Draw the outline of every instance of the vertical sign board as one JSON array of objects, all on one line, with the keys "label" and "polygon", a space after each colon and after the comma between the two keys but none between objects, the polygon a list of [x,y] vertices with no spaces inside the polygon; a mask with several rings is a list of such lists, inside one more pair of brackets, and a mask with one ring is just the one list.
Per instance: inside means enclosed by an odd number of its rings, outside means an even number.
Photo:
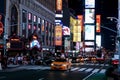
[{"label": "vertical sign board", "polygon": [[80,25],[78,26],[81,26],[81,33],[83,30],[83,15],[79,15],[77,16],[80,21]]},{"label": "vertical sign board", "polygon": [[56,26],[55,29],[55,45],[57,46],[61,46],[62,44],[62,27],[60,26]]},{"label": "vertical sign board", "polygon": [[56,11],[62,11],[62,0],[56,0]]},{"label": "vertical sign board", "polygon": [[4,23],[0,22],[0,36],[3,32],[3,24]]},{"label": "vertical sign board", "polygon": [[101,20],[101,16],[100,15],[96,15],[96,32],[100,32],[100,28]]}]

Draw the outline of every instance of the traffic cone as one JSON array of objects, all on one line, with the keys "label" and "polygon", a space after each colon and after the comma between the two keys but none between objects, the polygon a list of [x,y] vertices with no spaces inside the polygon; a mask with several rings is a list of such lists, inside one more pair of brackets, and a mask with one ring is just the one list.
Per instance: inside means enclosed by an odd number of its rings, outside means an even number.
[{"label": "traffic cone", "polygon": [[2,70],[2,66],[0,62],[0,70]]}]

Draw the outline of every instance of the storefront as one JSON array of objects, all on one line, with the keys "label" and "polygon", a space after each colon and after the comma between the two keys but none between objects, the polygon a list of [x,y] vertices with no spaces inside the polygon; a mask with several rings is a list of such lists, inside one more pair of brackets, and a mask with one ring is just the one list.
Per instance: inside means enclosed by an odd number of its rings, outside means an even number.
[{"label": "storefront", "polygon": [[13,36],[9,38],[8,42],[6,44],[7,49],[6,50],[8,56],[14,56],[18,53],[22,53],[24,50],[24,44],[22,40],[21,41],[20,37],[14,34]]}]

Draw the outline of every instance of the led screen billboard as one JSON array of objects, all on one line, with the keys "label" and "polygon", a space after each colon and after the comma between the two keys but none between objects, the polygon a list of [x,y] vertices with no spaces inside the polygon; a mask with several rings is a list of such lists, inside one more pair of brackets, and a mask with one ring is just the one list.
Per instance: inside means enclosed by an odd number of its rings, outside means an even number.
[{"label": "led screen billboard", "polygon": [[55,27],[55,45],[57,46],[61,46],[62,44],[62,27],[58,25],[58,26]]},{"label": "led screen billboard", "polygon": [[94,51],[94,48],[92,47],[87,47],[89,48],[85,48],[85,52],[89,52]]},{"label": "led screen billboard", "polygon": [[96,41],[97,47],[101,47],[101,35],[96,35]]},{"label": "led screen billboard", "polygon": [[98,32],[99,34],[100,30],[101,20],[101,15],[96,15],[96,32]]},{"label": "led screen billboard", "polygon": [[39,44],[38,40],[33,40],[30,44],[30,48],[31,48],[35,47],[40,48],[40,44]]},{"label": "led screen billboard", "polygon": [[64,36],[69,35],[70,35],[70,28],[66,26],[63,26],[62,31],[63,29],[63,35],[66,35]]},{"label": "led screen billboard", "polygon": [[62,0],[56,0],[56,11],[62,11]]},{"label": "led screen billboard", "polygon": [[94,18],[95,10],[93,9],[85,9],[85,23],[94,23],[95,21],[95,16]]},{"label": "led screen billboard", "polygon": [[85,8],[95,8],[95,0],[85,0]]},{"label": "led screen billboard", "polygon": [[94,44],[94,42],[85,42],[85,45],[89,46],[93,46]]},{"label": "led screen billboard", "polygon": [[93,25],[85,25],[85,40],[95,40],[95,26]]}]

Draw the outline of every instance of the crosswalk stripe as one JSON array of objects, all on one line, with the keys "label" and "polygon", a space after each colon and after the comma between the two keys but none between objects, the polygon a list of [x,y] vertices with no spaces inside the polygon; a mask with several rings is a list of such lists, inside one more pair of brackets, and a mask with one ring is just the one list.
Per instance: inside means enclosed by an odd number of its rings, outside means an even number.
[{"label": "crosswalk stripe", "polygon": [[77,68],[79,67],[71,69],[71,71],[74,71],[80,68]]},{"label": "crosswalk stripe", "polygon": [[103,69],[98,73],[105,73],[105,71],[107,70]]},{"label": "crosswalk stripe", "polygon": [[[93,68],[89,68],[81,67],[83,68],[79,67],[73,67],[72,66],[71,71],[77,71],[86,72],[99,73],[105,73],[106,69]],[[29,66],[25,67],[27,66],[18,67],[21,69],[32,70],[36,70],[40,69],[41,70],[46,70],[51,68],[47,66],[46,67],[44,66]]]},{"label": "crosswalk stripe", "polygon": [[86,69],[87,68],[82,68],[77,71],[82,71]]},{"label": "crosswalk stripe", "polygon": [[91,72],[95,73],[99,71],[99,69],[95,69]]},{"label": "crosswalk stripe", "polygon": [[95,68],[97,69],[91,68],[80,68],[76,67],[78,68],[72,68],[71,71],[82,71],[87,72],[100,73],[105,73],[106,69],[99,69]]},{"label": "crosswalk stripe", "polygon": [[109,66],[109,64],[105,64],[105,66]]},{"label": "crosswalk stripe", "polygon": [[93,68],[87,68],[89,69],[85,70],[85,72],[89,72],[93,70]]}]

